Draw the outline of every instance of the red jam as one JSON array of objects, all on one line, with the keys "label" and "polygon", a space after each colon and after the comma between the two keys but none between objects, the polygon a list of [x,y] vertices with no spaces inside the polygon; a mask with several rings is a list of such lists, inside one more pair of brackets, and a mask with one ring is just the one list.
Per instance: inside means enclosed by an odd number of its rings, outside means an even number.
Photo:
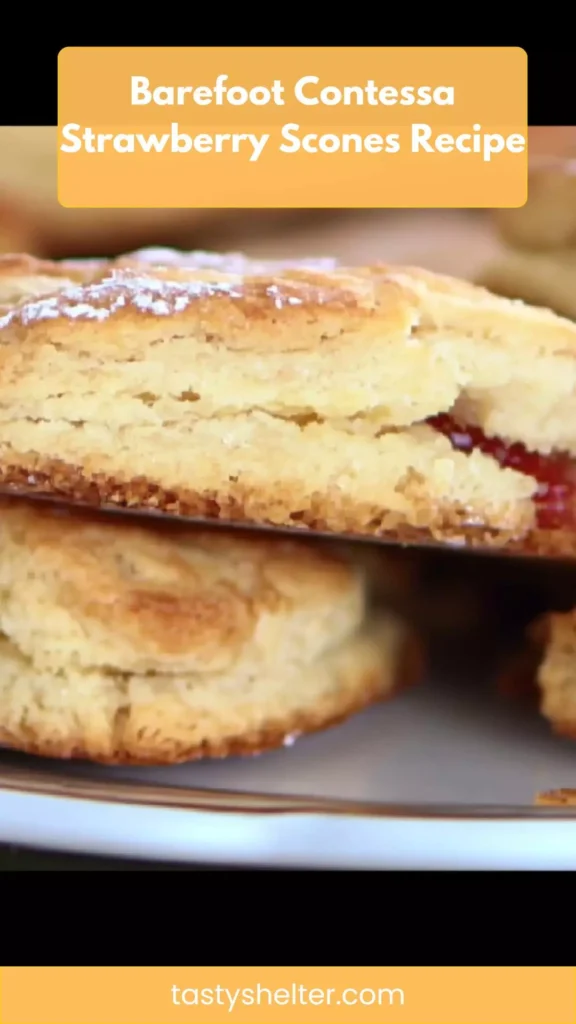
[{"label": "red jam", "polygon": [[576,528],[576,461],[567,454],[557,454],[543,455],[529,451],[520,443],[508,444],[497,438],[487,438],[478,427],[461,426],[447,414],[429,419],[428,424],[446,436],[457,450],[467,452],[477,449],[492,457],[504,468],[510,468],[535,478],[539,485],[535,500],[538,510],[537,518],[539,527],[545,529]]}]

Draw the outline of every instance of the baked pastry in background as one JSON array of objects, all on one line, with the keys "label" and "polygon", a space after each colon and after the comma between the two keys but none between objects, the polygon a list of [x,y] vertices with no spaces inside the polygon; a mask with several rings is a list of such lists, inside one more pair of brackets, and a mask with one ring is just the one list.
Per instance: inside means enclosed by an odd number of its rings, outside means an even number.
[{"label": "baked pastry in background", "polygon": [[525,205],[518,208],[493,211],[502,240],[515,248],[535,250],[551,250],[561,248],[569,248],[576,245],[576,135],[574,139],[573,159],[563,156],[541,156],[531,159],[528,183],[528,199]]},{"label": "baked pastry in background", "polygon": [[495,210],[493,214],[498,232],[506,244],[516,249],[526,249],[547,250],[570,247],[576,243],[576,126],[533,126],[528,129],[529,162],[528,201],[522,208]]},{"label": "baked pastry in background", "polygon": [[[532,161],[529,177],[528,201],[523,208],[494,211],[493,217],[502,246],[500,251],[481,272],[478,283],[503,296],[521,299],[532,304],[549,308],[563,316],[576,320],[576,160],[546,157],[539,157]],[[572,129],[572,140],[576,142]]]},{"label": "baked pastry in background", "polygon": [[525,302],[551,309],[561,316],[576,320],[576,248],[570,249],[536,250],[506,249],[484,269],[477,283],[501,295],[513,299],[521,298]]},{"label": "baked pastry in background", "polygon": [[549,613],[538,618],[528,630],[526,649],[512,663],[518,673],[523,669],[526,693],[531,682],[537,692],[541,714],[549,721],[554,732],[576,740],[576,610]]},{"label": "baked pastry in background", "polygon": [[243,531],[189,531],[177,525],[143,526],[116,515],[85,517],[48,506],[7,502],[0,507],[0,743],[31,753],[58,758],[75,757],[110,763],[170,763],[200,758],[254,753],[290,742],[299,734],[324,728],[415,680],[421,668],[420,649],[401,620],[382,611],[372,617],[367,607],[362,573],[340,555],[299,540],[253,538]]},{"label": "baked pastry in background", "polygon": [[59,258],[97,254],[107,256],[146,244],[175,245],[189,246],[198,240],[199,234],[250,220],[272,225],[294,219],[296,211],[246,211],[182,209],[69,209],[59,205],[57,197],[57,128],[40,126],[0,126],[0,253],[27,251],[39,257]]},{"label": "baked pastry in background", "polygon": [[[495,621],[500,621],[501,611],[495,599],[502,578],[494,572],[493,559],[482,559],[460,552],[435,551],[429,548],[403,547],[375,542],[356,542],[342,547],[343,552],[363,569],[372,603],[394,610],[415,627],[420,635],[447,640],[454,646],[467,643],[471,634],[477,634],[479,630],[494,632]],[[505,571],[510,572],[510,566],[507,561]]]},{"label": "baked pastry in background", "polygon": [[[24,127],[0,126],[0,252],[30,251],[36,255],[53,257],[99,253],[106,255],[140,244],[144,241],[185,243],[196,225],[210,216],[210,211],[138,209],[68,209],[59,205],[57,195],[57,127]],[[15,234],[16,223],[20,234]]]},{"label": "baked pastry in background", "polygon": [[[504,299],[463,281],[403,266],[339,267],[331,263],[265,264],[231,256],[161,251],[108,262],[40,265],[26,258],[0,260],[6,305],[16,302],[0,320],[0,484],[20,493],[37,493],[109,507],[125,507],[228,522],[414,541],[569,555],[575,554],[574,501],[576,325],[549,312]],[[18,281],[18,299],[7,298]]]}]

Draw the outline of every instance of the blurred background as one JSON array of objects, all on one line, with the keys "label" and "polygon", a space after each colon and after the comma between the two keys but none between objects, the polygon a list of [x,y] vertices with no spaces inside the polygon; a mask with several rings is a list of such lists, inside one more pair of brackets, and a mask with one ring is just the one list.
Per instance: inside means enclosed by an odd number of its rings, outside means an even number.
[{"label": "blurred background", "polygon": [[[313,256],[327,254],[357,263],[377,259],[419,262],[438,270],[471,277],[499,250],[492,217],[483,211],[385,210],[350,211],[84,210],[61,209],[56,199],[57,129],[50,127],[0,127],[0,252],[26,251],[47,258],[86,256],[110,256],[140,247],[161,245],[187,248],[243,249],[262,256],[293,255]],[[576,127],[554,128],[531,128],[529,138],[531,158],[576,156]]]},{"label": "blurred background", "polygon": [[[350,264],[382,261],[414,264],[488,284],[494,291],[546,305],[576,318],[576,229],[576,127],[531,127],[529,135],[530,169],[530,197],[526,208],[509,211],[458,210],[262,211],[130,210],[70,210],[59,207],[56,196],[57,128],[44,127],[0,127],[0,253],[25,252],[44,258],[111,256],[150,245],[188,249],[239,250],[258,257],[335,256]],[[424,627],[455,649],[457,639],[468,647],[472,633],[486,637],[487,630],[513,645],[531,616],[552,607],[567,608],[576,603],[576,569],[569,565],[435,551],[387,551],[381,562],[371,553],[376,594],[399,602]]]}]

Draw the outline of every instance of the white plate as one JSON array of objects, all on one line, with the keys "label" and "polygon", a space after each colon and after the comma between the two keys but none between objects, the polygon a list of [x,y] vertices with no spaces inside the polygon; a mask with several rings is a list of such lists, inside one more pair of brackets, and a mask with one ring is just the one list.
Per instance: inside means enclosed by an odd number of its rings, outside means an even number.
[{"label": "white plate", "polygon": [[535,794],[544,790],[576,787],[576,745],[553,737],[533,709],[519,702],[503,700],[489,684],[447,678],[428,683],[325,734],[299,740],[292,748],[248,760],[196,764],[165,769],[109,769],[47,762],[5,754],[0,761],[0,840],[69,851],[202,863],[325,868],[498,869],[576,869],[576,812],[534,807]]}]

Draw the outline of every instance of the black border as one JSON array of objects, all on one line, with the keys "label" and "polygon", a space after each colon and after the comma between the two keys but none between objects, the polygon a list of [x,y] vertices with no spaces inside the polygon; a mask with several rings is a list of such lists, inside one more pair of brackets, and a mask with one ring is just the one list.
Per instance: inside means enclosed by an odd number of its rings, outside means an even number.
[{"label": "black border", "polygon": [[570,907],[573,881],[570,873],[495,873],[208,871],[187,880],[181,873],[117,872],[94,878],[80,872],[44,878],[41,873],[10,878],[12,912],[3,913],[3,963],[16,965],[170,965],[194,962],[205,965],[334,965],[519,966],[568,965],[574,954],[562,925],[563,908]]},{"label": "black border", "polygon": [[[4,903],[4,963],[46,965],[196,963],[207,964],[346,964],[501,965],[562,964],[573,954],[561,926],[564,908],[570,908],[573,881],[570,873],[510,873],[296,872],[203,869],[201,878],[186,878],[168,868],[164,871],[109,871],[103,879],[71,870],[46,880],[41,872],[5,878],[4,891],[13,897]],[[287,20],[277,13],[287,34],[280,39],[247,31],[245,13],[242,30],[236,33],[228,15],[219,33],[207,31],[199,23],[169,39],[150,31],[148,38],[130,36],[120,39],[80,33],[53,42],[40,25],[10,25],[15,60],[0,62],[0,93],[3,107],[0,119],[4,125],[56,125],[57,53],[66,45],[520,45],[529,55],[529,123],[535,125],[576,124],[573,50],[536,49],[527,39],[399,35],[370,26],[370,37],[355,34],[349,22],[339,37],[334,30],[334,17],[314,39],[288,35]],[[269,12],[258,20],[261,26],[270,24]],[[291,12],[291,24],[305,20]]]},{"label": "black border", "polygon": [[321,34],[313,33],[307,38],[287,30],[284,38],[275,38],[272,32],[247,32],[245,20],[241,31],[235,31],[227,16],[223,27],[216,31],[208,31],[200,24],[192,31],[183,29],[178,37],[157,35],[117,38],[79,32],[55,42],[39,29],[32,40],[26,32],[26,50],[25,73],[16,80],[13,60],[0,62],[0,95],[3,99],[0,117],[4,125],[57,125],[57,54],[64,46],[113,45],[150,45],[154,46],[189,45],[259,45],[263,46],[294,45],[414,45],[517,45],[525,49],[529,58],[529,125],[568,125],[576,123],[576,91],[574,87],[574,50],[540,49],[526,38],[467,37],[463,34],[439,37],[422,33],[402,34],[374,29],[369,36],[347,25],[345,33],[335,31],[334,20]]}]

